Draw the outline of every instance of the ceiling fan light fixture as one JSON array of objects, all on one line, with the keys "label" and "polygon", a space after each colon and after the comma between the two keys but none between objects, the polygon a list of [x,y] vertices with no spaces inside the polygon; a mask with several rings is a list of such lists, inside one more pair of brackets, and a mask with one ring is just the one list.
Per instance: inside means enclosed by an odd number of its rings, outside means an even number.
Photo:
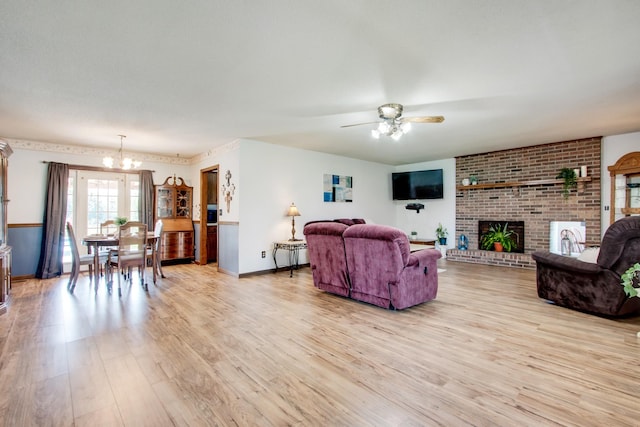
[{"label": "ceiling fan light fixture", "polygon": [[390,132],[391,128],[391,126],[386,121],[382,121],[384,122],[379,123],[377,131],[382,134],[387,134]]},{"label": "ceiling fan light fixture", "polygon": [[385,104],[379,107],[378,108],[378,113],[380,118],[385,119],[397,119],[402,114],[403,108],[402,104],[394,103],[388,103],[390,104]]},{"label": "ceiling fan light fixture", "polygon": [[377,109],[381,122],[370,122],[345,125],[340,127],[348,127],[373,124],[377,124],[377,128],[371,130],[372,138],[379,139],[381,135],[388,136],[397,141],[405,134],[411,131],[412,127],[412,123],[440,123],[445,120],[443,116],[428,116],[410,117],[406,118],[402,117],[403,108],[402,104],[392,103],[380,105]]}]

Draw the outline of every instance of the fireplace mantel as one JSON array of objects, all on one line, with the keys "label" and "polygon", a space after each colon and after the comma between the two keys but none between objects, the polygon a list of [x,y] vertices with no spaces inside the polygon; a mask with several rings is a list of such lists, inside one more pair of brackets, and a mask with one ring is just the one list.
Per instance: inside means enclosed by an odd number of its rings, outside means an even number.
[{"label": "fireplace mantel", "polygon": [[[534,186],[545,185],[564,184],[564,179],[544,179],[542,180],[535,180],[511,182],[498,182],[481,184],[471,185],[456,185],[456,191],[463,191],[487,189],[515,187]],[[579,193],[584,191],[585,183],[593,181],[591,177],[580,177],[576,179]]]}]

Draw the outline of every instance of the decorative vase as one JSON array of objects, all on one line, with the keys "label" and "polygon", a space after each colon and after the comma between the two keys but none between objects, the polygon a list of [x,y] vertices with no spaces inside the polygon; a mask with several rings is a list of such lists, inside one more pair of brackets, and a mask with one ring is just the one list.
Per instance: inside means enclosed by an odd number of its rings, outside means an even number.
[{"label": "decorative vase", "polygon": [[439,240],[439,244],[442,246],[446,246],[447,240],[447,238],[446,237],[442,237],[437,240]]},{"label": "decorative vase", "polygon": [[497,252],[503,252],[503,246],[502,244],[498,242],[494,242],[494,250]]},{"label": "decorative vase", "polygon": [[468,248],[468,238],[463,234],[462,233],[459,237],[458,244],[458,249],[461,250],[467,250]]}]

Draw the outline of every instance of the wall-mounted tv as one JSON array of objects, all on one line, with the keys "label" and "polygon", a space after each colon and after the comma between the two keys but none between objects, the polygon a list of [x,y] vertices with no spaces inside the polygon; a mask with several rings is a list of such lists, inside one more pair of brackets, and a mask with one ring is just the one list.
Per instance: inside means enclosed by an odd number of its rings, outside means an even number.
[{"label": "wall-mounted tv", "polygon": [[436,169],[434,170],[428,170],[404,172],[392,173],[392,192],[393,200],[410,200],[433,199],[443,199],[443,169]]}]

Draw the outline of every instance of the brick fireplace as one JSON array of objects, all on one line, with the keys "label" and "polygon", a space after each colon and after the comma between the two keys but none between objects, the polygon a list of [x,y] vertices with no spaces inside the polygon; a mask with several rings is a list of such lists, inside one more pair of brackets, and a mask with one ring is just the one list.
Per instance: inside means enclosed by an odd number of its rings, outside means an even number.
[{"label": "brick fireplace", "polygon": [[[527,268],[536,268],[530,254],[537,250],[547,250],[549,246],[550,221],[585,221],[587,246],[598,244],[600,240],[600,206],[601,202],[600,179],[601,136],[585,139],[561,142],[460,157],[456,157],[456,226],[457,236],[451,240],[453,247],[462,233],[469,239],[468,251],[453,249],[447,250],[447,258],[456,261]],[[523,253],[503,253],[479,250],[479,221],[521,221],[524,225]],[[579,168],[586,165],[588,176],[581,180],[579,190],[571,190],[568,198],[564,198],[561,183],[554,180],[561,168]],[[462,179],[477,176],[478,186],[461,186]]]}]

